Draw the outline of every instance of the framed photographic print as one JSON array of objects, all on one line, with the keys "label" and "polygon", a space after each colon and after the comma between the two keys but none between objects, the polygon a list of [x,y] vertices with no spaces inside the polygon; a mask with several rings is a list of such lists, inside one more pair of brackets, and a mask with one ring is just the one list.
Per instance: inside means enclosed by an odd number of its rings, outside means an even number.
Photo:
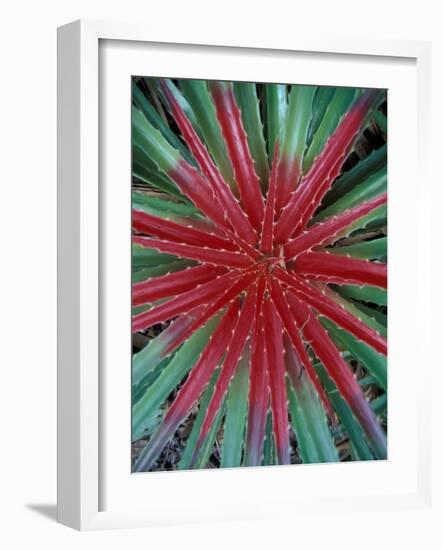
[{"label": "framed photographic print", "polygon": [[[422,398],[422,383],[411,374],[423,351],[418,334],[425,338],[425,318],[419,314],[430,302],[425,285],[418,284],[426,259],[424,250],[416,263],[407,262],[409,249],[419,250],[418,236],[425,233],[425,170],[416,186],[417,167],[426,164],[419,144],[427,140],[429,47],[426,43],[345,39],[303,40],[263,45],[259,40],[219,39],[206,43],[119,23],[75,22],[59,29],[59,521],[80,529],[284,516],[337,502],[342,506],[420,506],[429,498],[429,471],[425,462],[429,435],[423,422],[428,404]],[[412,212],[421,232],[407,233],[407,248],[401,242]],[[403,298],[407,298],[405,324]]]}]

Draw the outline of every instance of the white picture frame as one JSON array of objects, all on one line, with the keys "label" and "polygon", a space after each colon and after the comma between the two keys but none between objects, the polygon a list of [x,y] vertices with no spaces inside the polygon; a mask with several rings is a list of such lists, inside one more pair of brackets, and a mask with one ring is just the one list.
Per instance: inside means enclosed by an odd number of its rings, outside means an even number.
[{"label": "white picture frame", "polygon": [[[272,484],[277,489],[270,495],[270,487],[260,501],[250,496],[247,509],[241,503],[229,507],[227,499],[209,510],[195,498],[187,503],[187,511],[179,501],[174,510],[166,511],[166,504],[153,507],[128,506],[127,500],[103,510],[102,484],[107,479],[102,455],[108,448],[104,441],[103,418],[105,411],[102,381],[103,367],[100,354],[101,323],[100,308],[105,295],[101,287],[102,263],[100,212],[103,207],[100,183],[100,76],[100,48],[104,41],[124,44],[129,48],[142,44],[167,44],[176,48],[196,46],[200,48],[229,48],[230,54],[258,51],[284,56],[284,52],[301,52],[317,55],[341,56],[361,60],[360,56],[375,57],[392,63],[406,59],[415,64],[417,87],[416,111],[417,127],[415,155],[419,166],[418,225],[420,242],[431,243],[428,203],[431,199],[427,157],[431,111],[429,93],[431,44],[424,42],[337,37],[282,37],[269,43],[261,36],[205,35],[203,29],[198,36],[165,32],[140,25],[115,22],[77,21],[59,28],[58,37],[58,271],[59,275],[58,326],[58,522],[81,530],[265,517],[272,514],[268,505],[278,499],[286,505],[272,516],[281,517],[302,510],[328,508],[331,502],[343,510],[356,504],[363,509],[427,506],[431,499],[430,434],[427,420],[430,415],[425,389],[430,383],[431,357],[426,346],[427,361],[422,361],[420,377],[414,381],[417,400],[414,418],[417,430],[414,468],[416,482],[411,489],[352,494],[350,480],[348,494],[328,494],[291,500],[286,494],[278,496],[278,488],[288,481],[289,469],[275,467],[263,482]],[[429,246],[419,249],[419,267],[413,275],[419,288],[415,304],[428,313],[431,307],[431,273],[429,261]],[[179,474],[162,474],[162,478],[146,478],[142,481],[156,486],[179,484],[183,492],[190,486],[207,486],[207,472],[184,472]],[[246,476],[250,484],[256,482],[257,469],[225,472],[216,483],[233,487]],[[431,331],[428,325],[430,316],[423,315],[418,329],[424,340],[414,352],[422,351]],[[296,475],[306,478],[322,474],[312,466]],[[370,469],[379,465],[365,464]]]}]

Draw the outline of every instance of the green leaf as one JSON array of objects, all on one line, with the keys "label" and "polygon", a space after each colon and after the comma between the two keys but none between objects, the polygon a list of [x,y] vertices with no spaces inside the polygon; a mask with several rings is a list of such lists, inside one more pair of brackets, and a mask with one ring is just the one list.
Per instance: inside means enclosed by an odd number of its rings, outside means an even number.
[{"label": "green leaf", "polygon": [[153,187],[168,194],[174,195],[182,200],[186,200],[172,181],[162,171],[161,173],[155,164],[142,149],[133,143],[132,153],[133,153],[132,173],[138,180],[148,186]]},{"label": "green leaf", "polygon": [[373,117],[376,123],[382,132],[385,134],[387,133],[387,117],[379,110],[374,113]]},{"label": "green leaf", "polygon": [[191,261],[183,259],[184,260],[178,260],[174,262],[162,264],[148,268],[139,269],[133,272],[132,277],[132,283],[140,282],[155,277],[182,270],[187,267],[197,265],[196,262]]},{"label": "green leaf", "polygon": [[169,264],[178,260],[176,256],[164,253],[158,252],[157,250],[144,247],[137,244],[132,244],[132,265],[133,269],[152,267],[165,264]]},{"label": "green leaf", "polygon": [[163,413],[160,409],[156,409],[158,410],[153,411],[150,417],[146,418],[143,424],[143,431],[140,437],[138,433],[136,438],[133,434],[133,437],[132,441],[136,441],[144,437],[147,437],[153,434],[158,427],[162,421],[163,417]]},{"label": "green leaf", "polygon": [[135,307],[132,307],[131,312],[132,317],[139,314],[140,313],[147,311],[153,307],[153,304],[143,304],[143,305]]},{"label": "green leaf", "polygon": [[269,411],[267,415],[266,424],[266,431],[264,443],[263,456],[262,465],[277,465],[276,448],[273,434],[272,417],[271,411]]},{"label": "green leaf", "polygon": [[144,115],[147,120],[151,123],[153,127],[160,131],[163,136],[172,147],[180,152],[181,155],[189,162],[195,164],[193,158],[188,150],[184,145],[167,125],[163,119],[137,85],[134,82],[133,87],[133,100],[135,105]]},{"label": "green leaf", "polygon": [[387,205],[385,204],[374,210],[369,214],[355,221],[352,225],[347,228],[342,236],[349,236],[357,231],[362,235],[366,232],[380,229],[386,226],[387,220]]},{"label": "green leaf", "polygon": [[383,145],[382,147],[372,153],[338,178],[333,185],[332,189],[326,195],[323,202],[325,206],[332,204],[341,197],[350,191],[354,187],[385,166],[387,161],[387,146]]},{"label": "green leaf", "polygon": [[[337,292],[332,293],[330,289],[326,289],[326,291],[333,300],[353,315],[358,318],[368,326],[379,332],[383,336],[387,336],[387,330],[385,326],[379,323],[373,315],[369,315],[356,306],[358,306],[358,304],[345,298],[341,292],[342,288],[348,289],[347,285],[339,286],[334,286]],[[362,287],[365,288],[372,288],[376,290],[384,290],[373,287]],[[359,288],[358,286],[353,288]]]},{"label": "green leaf", "polygon": [[377,382],[376,380],[373,376],[369,375],[366,375],[358,381],[359,385],[362,387],[367,387],[365,386],[376,384],[377,386]]},{"label": "green leaf", "polygon": [[[196,130],[198,130],[198,123],[194,113],[188,102],[184,96],[181,91],[174,83],[172,79],[164,79],[169,89],[172,93],[177,102],[188,118]],[[164,95],[163,91],[161,87],[158,83],[158,79],[153,79],[153,85],[155,88],[157,93],[162,99],[164,104],[168,106],[168,102]]]},{"label": "green leaf", "polygon": [[221,456],[221,467],[233,467],[240,466],[244,441],[248,400],[249,376],[249,351],[247,347],[243,357],[239,362],[234,376],[231,383],[227,398],[226,411],[226,415],[224,423],[224,433]]},{"label": "green leaf", "polygon": [[184,204],[162,199],[162,198],[150,196],[148,194],[140,192],[134,192],[132,195],[132,205],[136,207],[159,217],[167,218],[174,215],[184,217],[199,217],[199,210],[190,204]]},{"label": "green leaf", "polygon": [[216,318],[210,321],[202,328],[190,337],[175,354],[173,359],[161,373],[159,377],[146,391],[143,396],[134,406],[132,410],[132,426],[133,438],[136,439],[143,435],[144,424],[149,417],[161,406],[169,395],[176,387],[196,362],[201,352],[207,343],[211,334],[216,326],[218,319]]},{"label": "green leaf", "polygon": [[193,112],[197,123],[196,129],[200,132],[223,177],[232,189],[236,189],[232,167],[228,159],[227,152],[225,144],[216,115],[215,107],[208,90],[206,82],[202,80],[183,79],[179,81],[181,89]]},{"label": "green leaf", "polygon": [[193,468],[198,469],[206,468],[211,454],[212,454],[216,437],[219,431],[222,420],[225,414],[226,408],[225,400],[224,400],[215,418],[197,457],[196,457]]},{"label": "green leaf", "polygon": [[269,165],[263,131],[263,124],[261,119],[259,101],[257,94],[255,83],[250,83],[234,82],[234,90],[238,105],[241,111],[242,121],[246,132],[251,153],[255,163],[256,170],[264,191],[267,187],[269,174]]},{"label": "green leaf", "polygon": [[365,181],[356,186],[350,191],[332,204],[320,212],[314,217],[314,221],[317,222],[325,218],[339,214],[346,210],[356,206],[375,197],[382,193],[386,192],[387,188],[387,169],[385,167],[368,177]]},{"label": "green leaf", "polygon": [[295,162],[301,170],[306,146],[307,133],[312,114],[312,105],[316,87],[303,85],[293,85],[290,92],[288,108],[286,117],[282,151],[282,155],[291,162]]},{"label": "green leaf", "polygon": [[386,329],[388,322],[387,315],[383,313],[374,307],[374,308],[359,302],[355,302],[351,301],[356,307],[369,316],[373,318]]},{"label": "green leaf", "polygon": [[133,355],[132,362],[132,383],[137,384],[149,373],[155,369],[168,354],[166,354],[167,349],[177,336],[177,328],[174,324],[179,320],[176,320],[151,341],[141,350]]},{"label": "green leaf", "polygon": [[146,118],[142,112],[135,107],[132,107],[132,137],[134,145],[138,146],[163,172],[167,173],[177,168],[180,157],[179,152],[174,148],[170,144],[164,137]]},{"label": "green leaf", "polygon": [[379,385],[385,390],[387,390],[387,358],[373,350],[373,348],[358,340],[352,335],[346,331],[338,327],[333,323],[327,319],[321,317],[321,322],[337,344],[339,348],[350,351],[354,358],[361,362],[365,367],[376,379]]},{"label": "green leaf", "polygon": [[328,250],[334,254],[344,255],[360,259],[375,259],[387,257],[387,237],[381,237],[373,240],[360,242],[355,244],[330,248]]},{"label": "green leaf", "polygon": [[348,435],[352,445],[353,455],[354,460],[372,460],[373,456],[367,442],[363,431],[353,414],[350,408],[341,396],[333,381],[329,378],[325,369],[321,363],[316,363],[315,366],[319,377],[327,392],[328,396],[333,408],[337,414]]},{"label": "green leaf", "polygon": [[265,86],[266,98],[266,112],[267,118],[266,123],[267,135],[268,157],[272,159],[276,138],[281,143],[284,133],[285,122],[287,107],[287,86],[283,84],[268,84]]},{"label": "green leaf", "polygon": [[314,135],[304,158],[303,169],[303,173],[307,173],[311,167],[315,159],[322,150],[326,142],[338,125],[342,117],[345,113],[353,100],[355,96],[355,88],[336,88],[332,98],[326,109],[325,113]]},{"label": "green leaf", "polygon": [[172,356],[168,356],[159,363],[154,370],[149,372],[137,383],[132,383],[132,407],[136,404],[145,392],[147,388],[154,383],[161,373],[164,368],[171,362]]},{"label": "green leaf", "polygon": [[287,389],[289,408],[292,426],[296,436],[303,463],[335,462],[339,460],[337,450],[328,426],[327,417],[317,394],[306,374],[302,371],[291,347],[286,346],[286,360],[293,362],[294,372],[289,370],[290,378],[287,382]]},{"label": "green leaf", "polygon": [[[178,470],[186,470],[190,468],[191,461],[206,412],[213,394],[214,388],[219,375],[220,370],[218,367],[213,374],[209,383],[200,401],[199,409],[194,421],[191,432],[185,444],[185,447],[180,461],[178,465]],[[217,424],[221,416],[221,409],[224,407],[220,407],[217,419],[212,426],[211,432],[207,436],[203,446],[197,458],[195,465],[200,464],[203,452],[207,450],[208,443],[213,443],[212,435],[213,426]]]},{"label": "green leaf", "polygon": [[[302,460],[306,464],[310,463],[333,462],[338,461],[337,453],[330,433],[325,423],[326,432],[322,421],[320,424],[320,433],[312,432],[312,428],[310,425],[309,416],[304,409],[303,405],[307,405],[306,401],[299,405],[294,390],[291,384],[287,382],[287,391],[290,416],[293,429],[295,433],[297,442]],[[325,441],[327,442],[323,450],[321,440],[323,436]],[[322,416],[326,419],[323,411],[321,411]]]},{"label": "green leaf", "polygon": [[336,290],[340,295],[344,297],[385,306],[387,305],[387,290],[375,287],[367,286],[361,287],[353,285],[342,285]]},{"label": "green leaf", "polygon": [[387,393],[384,393],[378,397],[373,400],[370,404],[372,408],[376,415],[380,416],[386,413],[387,409]]},{"label": "green leaf", "polygon": [[313,137],[317,131],[320,124],[323,118],[327,108],[337,88],[330,86],[318,86],[316,90],[315,96],[313,102],[312,112],[312,116],[308,131],[307,140],[307,145],[310,145]]}]

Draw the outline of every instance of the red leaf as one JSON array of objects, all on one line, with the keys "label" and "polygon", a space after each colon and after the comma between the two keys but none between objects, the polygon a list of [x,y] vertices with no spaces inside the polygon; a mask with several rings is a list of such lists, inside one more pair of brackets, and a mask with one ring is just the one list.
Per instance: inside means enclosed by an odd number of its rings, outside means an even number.
[{"label": "red leaf", "polygon": [[154,216],[146,212],[134,209],[132,212],[132,226],[137,232],[158,237],[162,239],[180,244],[183,243],[197,246],[228,250],[237,250],[237,246],[229,239],[217,235],[211,231],[210,226],[206,225],[207,232],[204,232],[191,226],[191,222],[187,225],[182,225],[170,220]]},{"label": "red leaf", "polygon": [[387,355],[387,342],[385,338],[331,300],[315,287],[305,282],[295,275],[291,275],[277,267],[274,271],[275,276],[294,290],[297,296],[316,310],[320,314],[325,316],[352,334],[357,338],[369,345],[382,354]]},{"label": "red leaf", "polygon": [[212,317],[251,285],[256,280],[257,276],[256,270],[254,271],[245,273],[241,278],[234,282],[232,286],[231,286],[212,303],[208,305],[188,328],[182,334],[179,339],[179,343],[183,342],[208,321]]},{"label": "red leaf", "polygon": [[249,148],[246,134],[243,128],[240,111],[237,105],[232,88],[230,83],[211,82],[210,87],[218,118],[238,185],[243,206],[254,228],[260,232],[264,209],[263,198],[253,161]]},{"label": "red leaf", "polygon": [[[307,225],[332,183],[339,174],[343,163],[350,151],[368,113],[379,96],[379,90],[367,90],[359,97],[350,109],[327,142],[308,173],[301,181],[300,185],[296,188],[286,206],[283,210],[275,230],[275,238],[279,244],[285,242],[295,233]],[[309,216],[305,216],[306,212],[309,212]]]},{"label": "red leaf", "polygon": [[387,202],[387,194],[385,193],[373,199],[355,207],[347,210],[336,216],[327,219],[312,226],[303,233],[285,245],[284,250],[286,261],[302,253],[310,250],[316,246],[330,244],[335,236],[339,234],[342,230],[348,227],[358,219],[362,218],[381,206]]},{"label": "red leaf", "polygon": [[230,272],[222,276],[220,276],[209,282],[205,283],[174,298],[165,303],[161,304],[146,312],[141,313],[133,317],[132,328],[132,332],[143,330],[155,324],[172,318],[182,313],[187,312],[196,307],[201,305],[205,305],[228,289],[235,280],[239,278],[239,274],[235,272]]},{"label": "red leaf", "polygon": [[325,410],[330,417],[333,418],[333,410],[326,393],[312,364],[303,342],[299,334],[300,327],[296,323],[294,318],[291,312],[284,293],[278,280],[274,279],[271,283],[270,290],[271,296],[281,318],[286,331],[300,360],[321,400]]},{"label": "red leaf", "polygon": [[261,310],[265,286],[265,280],[263,276],[258,283],[257,304],[251,346],[251,361],[248,416],[247,427],[247,434],[245,460],[246,466],[260,466],[263,453],[269,395],[267,371],[267,357],[264,344],[264,331],[263,318],[261,314]]},{"label": "red leaf", "polygon": [[249,258],[255,261],[261,258],[262,256],[261,252],[259,251],[247,242],[234,233],[226,229],[225,232],[230,238],[233,242],[237,244],[238,248],[239,248],[245,252]]},{"label": "red leaf", "polygon": [[346,401],[361,424],[368,437],[369,441],[380,458],[386,458],[387,451],[385,434],[378,422],[351,370],[342,357],[338,349],[316,317],[302,301],[295,297],[293,293],[289,293],[288,299],[290,303],[292,311],[306,338],[310,343],[315,354],[321,361],[330,377],[336,385],[341,395]]},{"label": "red leaf", "polygon": [[232,327],[232,338],[226,350],[226,356],[221,368],[220,374],[218,379],[202,425],[191,461],[190,467],[192,468],[204,441],[217,414],[227,390],[236,368],[251,328],[254,318],[254,313],[256,306],[257,290],[255,285],[252,291],[248,293],[242,307],[241,312],[235,327]]},{"label": "red leaf", "polygon": [[212,335],[208,343],[194,367],[190,372],[189,376],[177,395],[167,412],[164,419],[143,450],[137,462],[136,467],[138,471],[146,471],[150,469],[165,445],[175,432],[180,424],[187,416],[208,383],[231,338],[231,328],[237,320],[239,312],[239,304],[237,300],[228,310]]},{"label": "red leaf", "polygon": [[268,365],[268,377],[270,385],[270,392],[274,434],[279,464],[290,464],[290,455],[289,432],[287,402],[285,378],[285,369],[283,339],[283,330],[281,320],[272,302],[267,298],[263,305],[265,332],[265,344],[269,360]]},{"label": "red leaf", "polygon": [[198,208],[213,222],[222,228],[229,228],[230,225],[226,219],[222,210],[216,200],[213,190],[209,185],[207,181],[197,170],[182,158],[178,160],[177,166],[166,173],[176,184],[182,193],[188,197],[194,204]]},{"label": "red leaf", "polygon": [[294,189],[298,183],[301,175],[301,167],[299,163],[299,159],[292,159],[288,158],[283,154],[278,164],[277,183],[277,190],[276,211],[279,215],[281,211],[287,203]]},{"label": "red leaf", "polygon": [[247,267],[251,265],[251,259],[242,253],[238,252],[233,252],[200,247],[186,244],[181,244],[140,236],[133,236],[132,240],[134,244],[138,244],[145,247],[155,249],[162,252],[173,254],[182,258],[193,259],[198,261],[215,265],[220,265],[228,267],[237,267],[235,268]]},{"label": "red leaf", "polygon": [[225,268],[208,265],[201,265],[194,267],[188,268],[182,271],[168,274],[133,284],[132,289],[132,306],[134,307],[150,303],[163,298],[171,296],[175,296],[185,291],[193,289],[197,285],[212,280],[218,275],[222,274],[226,271]]},{"label": "red leaf", "polygon": [[346,284],[369,285],[387,288],[387,265],[383,263],[372,262],[367,260],[361,260],[343,256],[334,255],[333,253],[317,252],[307,252],[298,256],[294,262],[294,271],[310,279],[339,284]]},{"label": "red leaf", "polygon": [[268,191],[266,200],[260,247],[263,254],[271,254],[273,249],[273,237],[274,227],[275,209],[276,187],[276,177],[278,168],[279,148],[278,142],[276,139],[271,171]]},{"label": "red leaf", "polygon": [[160,80],[162,88],[172,108],[174,117],[182,133],[185,140],[202,171],[218,197],[225,210],[225,216],[236,234],[247,242],[255,244],[257,240],[256,234],[247,217],[234,196],[230,188],[223,179],[217,167],[213,161],[204,145],[182,109],[169,89],[165,81]]},{"label": "red leaf", "polygon": [[[177,348],[179,339],[181,335],[186,329],[200,314],[203,308],[201,306],[191,310],[188,314],[180,315],[166,328],[155,338],[156,345],[159,349],[159,354],[155,363],[147,365],[147,371],[151,373],[151,367],[158,365],[160,361],[166,357]],[[148,350],[148,346],[133,356],[132,380],[133,384],[138,384],[146,373],[146,366],[143,359],[143,353],[144,349]]]}]

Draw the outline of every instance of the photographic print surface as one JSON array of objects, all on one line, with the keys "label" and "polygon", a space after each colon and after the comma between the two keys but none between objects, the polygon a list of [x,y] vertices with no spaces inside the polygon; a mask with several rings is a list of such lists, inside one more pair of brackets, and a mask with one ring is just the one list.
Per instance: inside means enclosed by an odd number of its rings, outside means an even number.
[{"label": "photographic print surface", "polygon": [[387,90],[288,84],[274,84],[132,77],[132,472],[373,460],[387,459]]}]

